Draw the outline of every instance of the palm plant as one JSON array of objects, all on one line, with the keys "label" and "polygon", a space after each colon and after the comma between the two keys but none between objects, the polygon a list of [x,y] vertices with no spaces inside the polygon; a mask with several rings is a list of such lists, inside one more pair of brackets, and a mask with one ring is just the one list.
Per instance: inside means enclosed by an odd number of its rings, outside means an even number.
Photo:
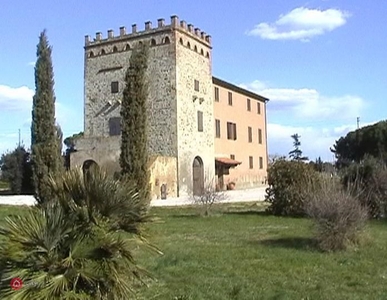
[{"label": "palm plant", "polygon": [[[139,197],[132,184],[126,181],[116,181],[98,169],[84,173],[79,168],[67,172],[59,177],[50,179],[49,186],[55,196],[47,205],[30,209],[26,216],[7,217],[4,227],[0,228],[0,235],[5,240],[0,246],[1,299],[110,299],[128,299],[133,291],[134,285],[150,275],[138,265],[133,256],[134,247],[138,247],[139,243],[146,245],[157,251],[157,249],[148,243],[144,236],[142,225],[148,221],[148,211],[149,203]],[[17,290],[11,290],[10,279],[19,277],[23,282],[23,287]]]}]

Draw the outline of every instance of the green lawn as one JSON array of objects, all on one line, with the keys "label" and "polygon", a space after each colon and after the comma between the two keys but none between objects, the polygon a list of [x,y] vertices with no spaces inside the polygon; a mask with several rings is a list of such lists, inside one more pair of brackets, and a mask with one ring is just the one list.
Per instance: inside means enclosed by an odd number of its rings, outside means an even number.
[{"label": "green lawn", "polygon": [[[156,281],[149,281],[149,288],[139,288],[138,299],[179,299],[183,300],[248,299],[387,299],[387,223],[379,222],[371,222],[368,227],[366,243],[357,249],[352,249],[347,252],[331,254],[318,252],[312,237],[311,221],[304,219],[282,218],[265,215],[258,206],[250,203],[242,205],[226,205],[217,207],[218,213],[206,218],[197,217],[193,208],[152,208],[151,213],[156,220],[148,226],[149,239],[165,253],[162,257],[148,252],[138,251],[137,256],[141,264],[155,276]],[[4,207],[0,209],[0,223],[5,214],[14,213],[16,209]]]},{"label": "green lawn", "polygon": [[3,189],[8,189],[9,188],[9,184],[7,182],[1,181],[0,182],[0,190]]}]

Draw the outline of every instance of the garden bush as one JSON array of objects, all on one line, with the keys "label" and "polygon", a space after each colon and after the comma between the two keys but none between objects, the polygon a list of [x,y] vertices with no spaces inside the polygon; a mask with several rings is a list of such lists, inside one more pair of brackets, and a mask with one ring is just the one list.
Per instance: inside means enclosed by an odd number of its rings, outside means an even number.
[{"label": "garden bush", "polygon": [[282,159],[278,159],[268,168],[268,182],[269,186],[266,191],[265,201],[269,203],[268,212],[275,215],[290,216],[305,216],[305,203],[310,197],[310,193],[313,193],[314,186],[319,180],[320,176],[310,165],[303,162],[295,161],[289,161]]},{"label": "garden bush", "polygon": [[319,187],[315,189],[313,194],[305,206],[306,211],[308,216],[312,218],[315,224],[316,228],[317,239],[322,250],[327,251],[345,250],[350,245],[358,243],[367,220],[367,210],[354,195],[354,192],[344,188],[333,178],[327,178],[319,182]]},{"label": "garden bush", "polygon": [[387,169],[386,164],[382,161],[372,157],[366,157],[361,163],[353,163],[341,171],[341,175],[343,186],[348,189],[349,188],[356,195],[360,195],[360,201],[363,206],[367,207],[370,217],[375,218],[386,217],[387,199]]},{"label": "garden bush", "polygon": [[[143,235],[143,224],[149,221],[148,212],[149,203],[136,192],[134,186],[128,182],[115,180],[97,168],[93,168],[84,173],[79,169],[71,170],[55,178],[51,178],[48,187],[54,197],[43,206],[31,208],[26,215],[6,217],[4,225],[0,227],[0,284],[1,299],[128,299],[136,283],[142,282],[149,274],[138,265],[133,252],[140,245],[145,245],[157,251],[157,249],[148,243]],[[22,288],[14,291],[10,287],[10,281],[18,276],[24,284]]]}]

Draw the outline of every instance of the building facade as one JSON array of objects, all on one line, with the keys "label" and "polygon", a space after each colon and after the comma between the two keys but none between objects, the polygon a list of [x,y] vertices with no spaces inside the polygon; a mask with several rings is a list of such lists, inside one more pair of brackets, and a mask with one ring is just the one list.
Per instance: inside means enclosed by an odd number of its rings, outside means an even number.
[{"label": "building facade", "polygon": [[[224,178],[241,183],[241,187],[257,184],[266,171],[266,124],[265,120],[267,99],[226,83],[212,76],[212,54],[211,37],[192,25],[179,20],[177,16],[172,16],[170,24],[165,24],[164,19],[159,19],[154,29],[151,22],[145,22],[145,30],[138,31],[136,25],[132,25],[131,33],[127,33],[125,27],[121,27],[119,35],[115,36],[113,31],[109,29],[107,38],[103,38],[99,31],[92,41],[89,36],[85,36],[84,103],[84,137],[76,142],[77,151],[71,154],[71,166],[80,166],[87,162],[94,162],[111,172],[119,172],[120,138],[120,107],[124,85],[124,78],[132,51],[141,43],[150,44],[147,74],[149,86],[148,105],[149,126],[148,139],[148,146],[151,159],[149,163],[153,198],[182,196],[194,193],[199,193],[205,181],[215,179],[223,182]],[[216,138],[216,120],[229,120],[221,112],[228,115],[229,111],[220,105],[224,102],[215,100],[217,88],[222,96],[229,89],[234,93],[235,109],[239,109],[243,97],[248,96],[252,102],[262,103],[262,114],[251,119],[252,126],[262,129],[263,142],[250,150],[255,159],[264,156],[263,168],[255,172],[243,169],[245,152],[241,153],[234,149],[236,159],[225,162],[224,154],[229,158],[229,151],[221,150],[231,146],[227,142]],[[239,140],[235,139],[233,147],[237,149]],[[229,118],[233,123],[245,120]],[[218,154],[224,159],[219,160]],[[218,186],[226,188],[224,184]]]}]

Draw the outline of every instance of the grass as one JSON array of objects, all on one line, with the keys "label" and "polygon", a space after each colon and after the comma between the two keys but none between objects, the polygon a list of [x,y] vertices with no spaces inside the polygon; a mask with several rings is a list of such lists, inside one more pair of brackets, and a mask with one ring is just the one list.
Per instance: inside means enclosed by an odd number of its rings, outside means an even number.
[{"label": "grass", "polygon": [[[141,265],[148,269],[155,277],[155,281],[149,281],[149,288],[139,288],[138,299],[173,299],[177,300],[226,299],[387,299],[387,223],[371,221],[367,229],[368,235],[367,242],[357,249],[336,253],[322,253],[316,247],[310,221],[306,219],[282,218],[265,215],[262,211],[262,207],[249,203],[220,205],[216,207],[217,213],[207,218],[198,217],[194,209],[189,207],[179,208],[152,208],[151,213],[156,220],[146,228],[149,239],[165,253],[162,257],[149,252],[138,251],[137,256]],[[26,208],[0,207],[0,224],[6,214],[24,212]]]},{"label": "grass", "polygon": [[0,180],[0,190],[7,189],[9,189],[9,184],[6,182]]}]

